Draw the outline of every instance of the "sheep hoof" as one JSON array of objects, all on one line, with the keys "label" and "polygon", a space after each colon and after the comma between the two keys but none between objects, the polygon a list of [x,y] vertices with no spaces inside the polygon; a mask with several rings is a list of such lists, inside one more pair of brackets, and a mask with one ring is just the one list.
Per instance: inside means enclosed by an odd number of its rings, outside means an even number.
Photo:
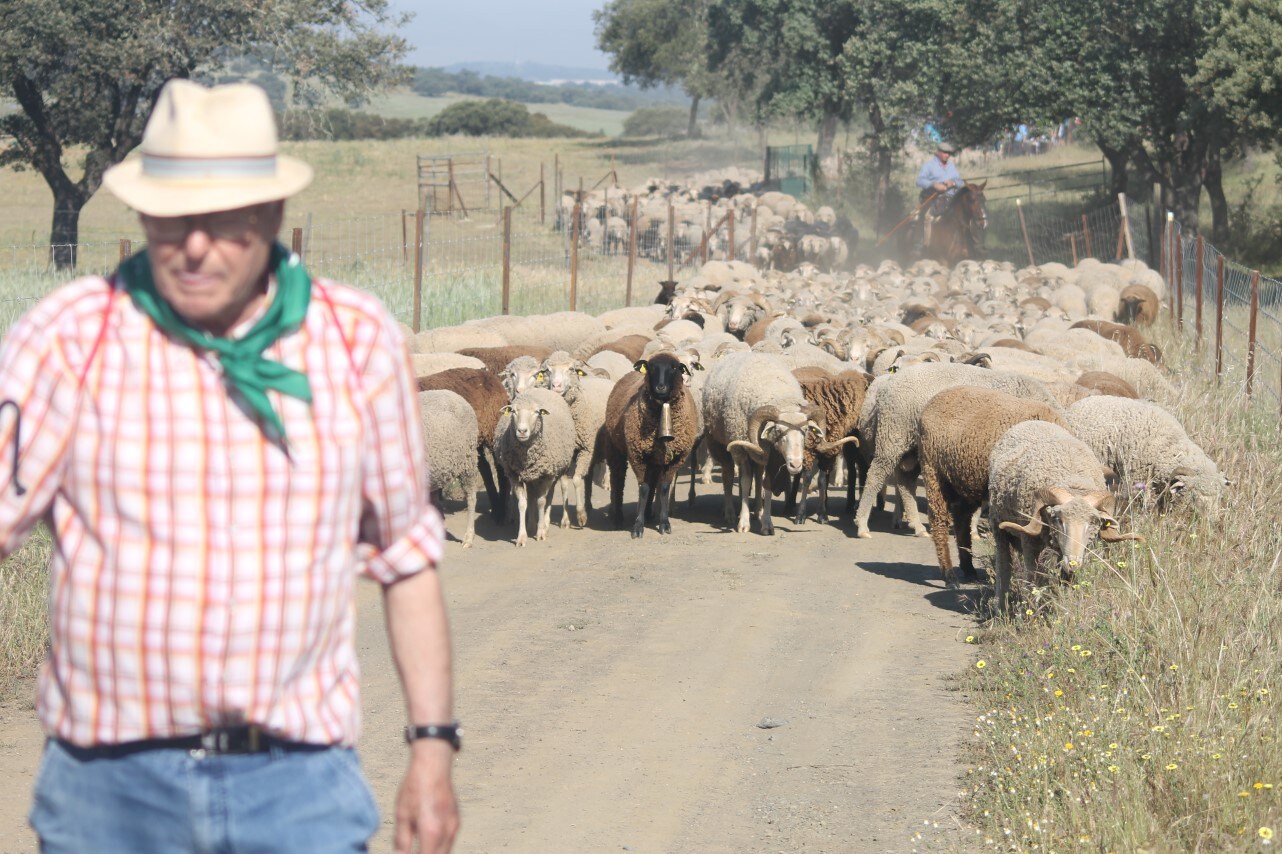
[{"label": "sheep hoof", "polygon": [[588,524],[588,514],[586,510],[582,510],[577,513],[577,520],[579,528],[586,528]]},{"label": "sheep hoof", "polygon": [[817,522],[822,525],[828,524],[830,520],[827,514],[822,512],[817,515]]},{"label": "sheep hoof", "polygon": [[570,519],[568,513],[564,513],[560,521],[559,525],[562,529],[566,529],[570,527]]},{"label": "sheep hoof", "polygon": [[865,529],[859,531],[856,536],[861,539],[872,539],[872,533]]},{"label": "sheep hoof", "polygon": [[930,537],[930,533],[924,528],[919,527],[912,529],[913,536],[927,538],[925,537]]},{"label": "sheep hoof", "polygon": [[945,584],[948,589],[953,590],[960,589],[961,586],[954,576],[945,576]]},{"label": "sheep hoof", "polygon": [[527,538],[523,536],[518,538],[516,541],[516,545],[519,547],[524,547],[527,542]]},{"label": "sheep hoof", "polygon": [[737,524],[735,528],[736,533],[748,533],[750,530],[750,526],[747,524]]},{"label": "sheep hoof", "polygon": [[660,521],[657,526],[657,529],[660,534],[671,534],[672,529],[669,521],[665,519]]},{"label": "sheep hoof", "polygon": [[632,539],[638,539],[642,538],[644,530],[644,525],[638,524],[632,528],[631,535]]},{"label": "sheep hoof", "polygon": [[774,536],[775,530],[772,524],[763,525],[761,533],[765,536]]},{"label": "sheep hoof", "polygon": [[794,515],[793,520],[792,520],[794,524],[799,526],[805,524],[806,519],[806,515],[802,513],[798,513]]}]

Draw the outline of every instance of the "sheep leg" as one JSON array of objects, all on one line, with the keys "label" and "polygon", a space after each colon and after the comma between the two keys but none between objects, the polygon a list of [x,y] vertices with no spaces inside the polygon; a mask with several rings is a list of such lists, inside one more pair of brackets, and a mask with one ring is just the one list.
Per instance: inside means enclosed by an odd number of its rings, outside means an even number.
[{"label": "sheep leg", "polygon": [[528,506],[527,483],[518,480],[514,486],[514,492],[517,500],[518,518],[518,535],[515,543],[522,548],[527,542],[526,518]]},{"label": "sheep leg", "polygon": [[570,527],[570,516],[571,494],[573,493],[577,504],[579,494],[570,475],[563,475],[559,478],[561,489],[561,496],[562,512],[560,522],[560,527],[564,529]]},{"label": "sheep leg", "polygon": [[801,484],[803,473],[792,477],[789,481],[788,488],[786,492],[785,502],[784,513],[794,513],[797,503],[797,497]]},{"label": "sheep leg", "polygon": [[870,539],[872,535],[868,528],[868,520],[877,497],[895,471],[898,460],[891,460],[886,457],[875,457],[869,467],[866,477],[864,489],[859,501],[855,520],[857,537]]},{"label": "sheep leg", "polygon": [[1037,558],[1040,551],[1041,542],[1040,538],[1035,538],[1021,534],[1019,537],[1022,556],[1022,571],[1020,581],[1020,587],[1029,591],[1028,598],[1031,602],[1031,591],[1036,586],[1039,576],[1037,565]]},{"label": "sheep leg", "polygon": [[850,515],[855,511],[857,498],[859,494],[859,485],[862,479],[866,487],[866,467],[861,466],[857,448],[851,443],[842,448],[848,471],[846,502],[843,511],[843,515]]},{"label": "sheep leg", "polygon": [[547,539],[550,523],[551,507],[553,502],[556,478],[548,478],[546,487],[541,483],[535,483],[535,507],[537,524],[535,537],[536,541],[542,541]]},{"label": "sheep leg", "polygon": [[611,504],[611,515],[616,528],[622,528],[624,524],[622,504],[627,464],[626,458],[612,454],[607,459],[610,478]]},{"label": "sheep leg", "polygon": [[466,524],[465,533],[462,539],[463,548],[470,548],[473,542],[475,525],[476,509],[476,475],[474,471],[470,478],[465,479],[464,486],[466,493]]},{"label": "sheep leg", "polygon": [[576,475],[575,480],[576,493],[580,500],[577,505],[577,520],[580,528],[587,528],[591,507],[592,480],[590,472],[586,476]]},{"label": "sheep leg", "polygon": [[[923,475],[930,516],[930,532],[935,548],[938,563],[946,587],[954,589],[960,586],[952,565],[949,541],[949,527],[953,520],[950,507],[935,469],[932,464],[924,467]],[[959,553],[961,540],[959,535]]]},{"label": "sheep leg", "polygon": [[495,520],[501,524],[506,522],[512,490],[512,485],[509,476],[502,466],[497,466],[497,476],[499,491],[498,510]]},{"label": "sheep leg", "polygon": [[670,534],[672,530],[669,517],[670,504],[673,493],[678,469],[673,468],[659,474],[661,493],[659,503],[659,509],[658,530],[660,534]]},{"label": "sheep leg", "polygon": [[746,533],[750,531],[750,520],[753,470],[757,467],[749,461],[745,460],[739,464],[740,500],[740,505],[737,523],[735,529],[737,533]]},{"label": "sheep leg", "polygon": [[1010,534],[999,529],[997,525],[998,520],[994,519],[992,524],[995,548],[994,567],[995,583],[994,606],[997,613],[1006,614],[1010,613],[1011,579],[1012,572],[1011,557],[1011,550],[1013,545]]},{"label": "sheep leg", "polygon": [[771,536],[775,533],[771,516],[772,495],[768,486],[764,484],[765,473],[763,467],[754,465],[754,480],[757,491],[758,513],[760,520],[762,535]]},{"label": "sheep leg", "polygon": [[915,495],[918,477],[915,470],[912,474],[900,472],[896,486],[902,520],[898,527],[908,527],[915,537],[928,537],[929,533],[921,519],[917,505]]},{"label": "sheep leg", "polygon": [[804,525],[807,514],[808,495],[811,482],[816,473],[816,470],[811,470],[805,471],[798,475],[796,480],[799,481],[799,496],[795,514],[793,518],[794,525]]},{"label": "sheep leg", "polygon": [[646,506],[651,494],[650,484],[644,478],[638,478],[638,496],[637,511],[631,534],[632,538],[637,539],[643,536],[646,511]]},{"label": "sheep leg", "polygon": [[[958,549],[959,563],[964,579],[971,582],[978,581],[978,574],[973,561],[973,541],[972,522],[975,517],[977,508],[965,502],[958,501],[950,508],[953,518]],[[932,520],[932,532],[934,524]]]},{"label": "sheep leg", "polygon": [[828,471],[820,469],[818,479],[819,504],[817,514],[817,519],[820,524],[826,524],[830,521],[827,513],[828,499],[828,492],[830,484],[830,476]]}]

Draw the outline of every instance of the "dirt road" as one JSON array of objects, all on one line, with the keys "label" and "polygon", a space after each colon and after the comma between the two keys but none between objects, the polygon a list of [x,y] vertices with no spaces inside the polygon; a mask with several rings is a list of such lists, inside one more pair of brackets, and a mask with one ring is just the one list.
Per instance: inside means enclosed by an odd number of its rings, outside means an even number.
[{"label": "dirt road", "polygon": [[[674,521],[674,534],[633,540],[594,516],[592,530],[552,530],[549,540],[517,549],[512,535],[480,520],[475,547],[466,551],[452,541],[444,573],[456,649],[457,711],[467,733],[455,776],[465,821],[457,852],[868,852],[966,848],[967,836],[957,828],[959,753],[971,719],[950,682],[972,659],[963,637],[974,627],[957,595],[942,588],[928,540],[887,533],[857,541],[835,526],[795,525],[776,516],[777,536],[737,535],[719,529],[720,486],[701,491],[694,516]],[[359,602],[366,725],[361,754],[386,821],[373,850],[389,851],[391,806],[405,759],[402,701],[383,637],[379,593],[362,584]],[[28,701],[0,712],[0,852],[36,850],[24,818],[41,741]],[[885,517],[874,516],[874,529],[885,531]]]}]

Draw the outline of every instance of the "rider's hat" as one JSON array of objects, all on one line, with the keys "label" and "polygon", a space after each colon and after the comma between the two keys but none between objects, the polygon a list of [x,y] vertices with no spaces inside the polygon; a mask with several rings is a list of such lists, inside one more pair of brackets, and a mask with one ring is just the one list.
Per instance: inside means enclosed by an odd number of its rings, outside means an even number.
[{"label": "rider's hat", "polygon": [[940,141],[937,146],[937,151],[949,154],[952,154],[956,153],[956,147],[949,143]]}]

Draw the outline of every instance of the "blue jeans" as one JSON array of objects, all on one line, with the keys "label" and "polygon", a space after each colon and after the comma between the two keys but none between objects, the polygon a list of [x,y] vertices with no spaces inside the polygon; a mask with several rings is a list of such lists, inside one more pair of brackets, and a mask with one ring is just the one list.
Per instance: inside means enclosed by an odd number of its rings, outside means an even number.
[{"label": "blue jeans", "polygon": [[148,750],[110,758],[54,740],[48,740],[38,773],[34,805],[28,819],[40,838],[42,852],[222,852],[364,852],[379,823],[377,809],[353,750],[344,748],[293,750],[275,745],[266,753],[196,757],[177,749]]}]

